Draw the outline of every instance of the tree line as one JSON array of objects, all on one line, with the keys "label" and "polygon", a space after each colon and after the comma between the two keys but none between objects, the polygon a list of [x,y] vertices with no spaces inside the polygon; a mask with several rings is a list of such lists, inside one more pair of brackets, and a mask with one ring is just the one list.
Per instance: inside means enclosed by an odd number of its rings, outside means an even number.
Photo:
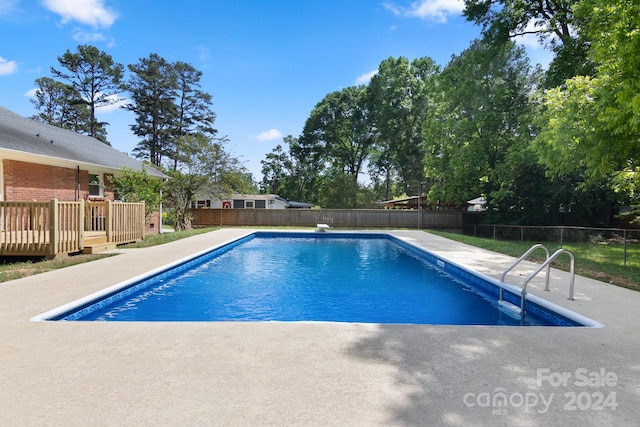
[{"label": "tree line", "polygon": [[212,96],[201,89],[200,80],[203,73],[186,62],[177,61],[172,63],[153,53],[126,67],[114,61],[111,56],[90,45],[80,45],[75,52],[68,50],[58,58],[59,67],[51,67],[51,77],[37,78],[35,96],[32,101],[38,113],[31,118],[93,137],[109,145],[106,128],[108,123],[97,120],[96,110],[126,100],[121,107],[133,113],[135,121],[129,128],[140,140],[132,152],[135,157],[164,171],[172,178],[164,185],[153,180],[148,175],[125,171],[111,183],[121,199],[133,202],[145,200],[150,207],[157,207],[162,193],[173,223],[178,229],[191,228],[190,209],[198,195],[223,195],[235,191],[250,191],[253,185],[251,176],[238,160],[225,151],[226,137],[220,137],[214,126],[216,115],[212,108]]},{"label": "tree line", "polygon": [[[627,206],[637,213],[640,207],[640,85],[637,72],[640,60],[640,5],[624,0],[561,0],[553,2],[497,0],[465,0],[464,16],[482,27],[482,36],[440,68],[429,56],[410,61],[404,57],[384,59],[369,84],[350,87],[327,94],[312,110],[299,137],[288,136],[262,162],[260,190],[333,208],[369,207],[373,201],[416,195],[422,188],[432,206],[465,206],[466,201],[483,195],[488,201],[487,221],[524,224],[609,225],[616,209]],[[525,52],[514,40],[525,35],[536,37],[554,56],[547,70],[532,65]],[[370,182],[360,180],[366,172]]]}]

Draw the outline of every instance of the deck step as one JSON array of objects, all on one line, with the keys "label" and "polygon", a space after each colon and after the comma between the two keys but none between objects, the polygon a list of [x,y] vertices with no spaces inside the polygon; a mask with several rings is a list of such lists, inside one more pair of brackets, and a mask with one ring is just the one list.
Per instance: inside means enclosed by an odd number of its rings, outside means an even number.
[{"label": "deck step", "polygon": [[107,243],[108,241],[106,236],[103,236],[99,237],[95,237],[85,238],[84,241],[84,245],[87,246],[102,244]]},{"label": "deck step", "polygon": [[117,244],[113,242],[108,243],[106,242],[104,243],[96,243],[84,246],[82,253],[85,254],[93,254],[102,252],[117,249]]}]

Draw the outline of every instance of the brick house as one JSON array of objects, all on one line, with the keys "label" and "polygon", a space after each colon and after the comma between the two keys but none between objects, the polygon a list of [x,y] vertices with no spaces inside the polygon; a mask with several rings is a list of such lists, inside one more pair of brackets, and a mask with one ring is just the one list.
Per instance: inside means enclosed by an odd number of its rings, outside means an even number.
[{"label": "brick house", "polygon": [[[168,179],[166,175],[93,138],[60,128],[22,117],[0,106],[0,201],[48,201],[52,199],[63,201],[94,200],[114,200],[114,192],[109,186],[109,177],[116,175],[124,168],[140,171],[144,169],[152,176],[158,179]],[[160,227],[159,216],[155,215],[146,223],[146,233],[158,233]]]}]

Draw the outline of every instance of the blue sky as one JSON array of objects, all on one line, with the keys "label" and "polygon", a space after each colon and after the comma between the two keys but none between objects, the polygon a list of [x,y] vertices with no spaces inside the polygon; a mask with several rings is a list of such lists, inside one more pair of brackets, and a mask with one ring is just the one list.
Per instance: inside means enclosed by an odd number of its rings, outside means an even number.
[{"label": "blue sky", "polygon": [[[306,120],[314,106],[328,93],[367,81],[383,59],[402,56],[412,59],[429,56],[442,66],[479,36],[480,29],[461,17],[462,0],[102,0],[0,0],[0,105],[24,116],[36,113],[30,100],[36,78],[50,75],[50,67],[59,67],[57,57],[81,44],[94,45],[124,65],[135,63],[154,52],[170,61],[188,62],[203,73],[201,89],[213,95],[213,109],[217,115],[216,125],[220,136],[227,135],[230,140],[226,150],[240,159],[257,180],[261,180],[260,161],[287,135],[299,136]],[[99,111],[99,119],[108,122],[108,138],[114,148],[129,154],[139,141],[128,129],[135,119],[131,113],[115,108]],[[524,39],[533,62],[545,63],[550,55]]]}]

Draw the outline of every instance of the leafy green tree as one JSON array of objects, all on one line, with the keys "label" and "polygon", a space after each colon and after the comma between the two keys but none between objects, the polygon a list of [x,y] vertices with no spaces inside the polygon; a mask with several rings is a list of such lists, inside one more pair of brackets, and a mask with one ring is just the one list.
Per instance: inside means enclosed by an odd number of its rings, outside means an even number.
[{"label": "leafy green tree", "polygon": [[301,141],[311,147],[335,169],[343,172],[351,180],[350,195],[344,199],[349,200],[347,207],[355,207],[359,175],[362,171],[364,163],[374,142],[374,135],[375,131],[370,120],[367,99],[368,93],[365,86],[351,87],[329,94],[319,103],[315,107],[305,124]]},{"label": "leafy green tree", "polygon": [[58,57],[58,61],[62,69],[50,68],[53,76],[67,81],[75,90],[74,95],[79,94],[80,96],[71,100],[71,102],[80,105],[85,105],[89,111],[89,118],[87,126],[88,135],[107,143],[105,127],[106,123],[98,121],[96,117],[96,109],[105,106],[111,105],[119,100],[117,96],[120,91],[120,84],[124,74],[124,68],[122,64],[114,62],[111,56],[90,45],[79,45],[76,52],[66,51],[63,55]]},{"label": "leafy green tree", "polygon": [[357,188],[354,189],[352,178],[340,170],[335,170],[323,176],[320,182],[318,197],[318,204],[324,208],[337,209],[348,207],[354,207],[355,202],[352,198],[357,197]]},{"label": "leafy green tree", "polygon": [[591,56],[597,65],[596,74],[591,86],[597,101],[593,105],[604,129],[616,137],[616,145],[614,149],[621,158],[631,158],[636,163],[640,154],[640,147],[638,143],[640,132],[640,80],[637,75],[640,68],[640,4],[634,1],[624,0],[584,0],[577,9],[585,24],[584,30],[592,41]]},{"label": "leafy green tree", "polygon": [[137,203],[141,202],[145,202],[145,214],[148,219],[153,212],[158,212],[162,196],[161,196],[165,185],[162,181],[152,176],[144,169],[140,171],[125,168],[121,170],[120,174],[110,177],[110,183],[113,187],[116,198],[125,202]]},{"label": "leafy green tree", "polygon": [[490,43],[502,44],[507,40],[522,36],[531,35],[536,36],[541,44],[551,49],[556,55],[546,74],[545,87],[552,87],[562,84],[564,79],[579,75],[590,75],[593,71],[593,64],[589,59],[587,55],[589,40],[581,36],[576,30],[580,23],[574,13],[574,8],[581,0],[558,0],[550,1],[528,0],[464,0],[465,6],[463,14],[468,20],[482,26],[483,37]]},{"label": "leafy green tree", "polygon": [[496,41],[502,43],[514,37],[530,34],[538,36],[542,42],[553,42],[554,36],[562,43],[567,43],[572,39],[571,28],[573,17],[572,5],[577,2],[573,0],[539,1],[535,0],[464,0],[465,7],[462,14],[469,20],[482,26],[484,35],[492,42]]},{"label": "leafy green tree", "polygon": [[[317,203],[317,188],[322,162],[313,157],[318,154],[308,145],[300,144],[300,139],[289,135],[282,140],[286,144],[287,150],[279,144],[261,161],[263,178],[260,184],[260,191],[268,193],[277,194],[286,199],[313,203]],[[314,154],[307,154],[312,150]]]},{"label": "leafy green tree", "polygon": [[263,178],[260,184],[260,189],[263,193],[272,194],[277,194],[286,198],[285,192],[287,191],[286,181],[290,181],[294,174],[293,165],[288,153],[284,151],[282,145],[278,144],[271,152],[267,154],[265,159],[261,161]]},{"label": "leafy green tree", "polygon": [[55,126],[67,129],[78,133],[87,134],[86,126],[89,121],[89,111],[84,104],[80,105],[73,102],[81,97],[79,93],[71,86],[55,80],[49,77],[42,77],[35,80],[37,88],[35,93],[35,97],[31,99],[38,113],[32,117],[35,120]]},{"label": "leafy green tree", "polygon": [[[526,150],[534,131],[531,127],[532,111],[529,96],[535,88],[538,80],[538,72],[530,66],[523,49],[515,47],[514,42],[507,42],[500,46],[477,40],[458,56],[454,56],[439,78],[440,97],[424,126],[425,147],[427,154],[425,160],[427,177],[432,184],[429,194],[430,199],[462,204],[469,199],[482,195],[486,196],[490,205],[500,200],[507,200],[504,194],[497,198],[501,188],[511,179],[500,166],[521,150]],[[526,201],[507,201],[521,207]],[[519,189],[511,189],[511,195],[523,194]],[[500,206],[504,210],[510,207]]]},{"label": "leafy green tree", "polygon": [[635,2],[620,0],[609,1],[583,0],[576,8],[576,13],[585,24],[581,29],[591,41],[590,58],[597,64],[595,76],[577,76],[566,81],[566,85],[545,91],[545,109],[541,117],[541,132],[536,141],[537,150],[551,174],[558,176],[565,174],[578,174],[583,176],[584,185],[599,187],[608,186],[610,198],[620,204],[640,205],[640,92],[640,84],[637,77],[637,71],[640,66],[640,6]]},{"label": "leafy green tree", "polygon": [[377,131],[375,148],[372,152],[371,165],[374,170],[373,177],[376,181],[382,180],[386,190],[385,198],[390,198],[389,191],[393,186],[392,178],[397,177],[401,191],[418,191],[419,183],[424,182],[424,142],[421,128],[433,103],[435,92],[436,77],[440,69],[432,59],[427,57],[410,61],[403,57],[386,59],[379,65],[378,72],[369,82],[371,117]]},{"label": "leafy green tree", "polygon": [[293,171],[293,181],[294,193],[291,199],[302,201],[309,203],[317,203],[318,197],[318,186],[319,180],[326,168],[326,164],[322,159],[322,149],[319,148],[318,141],[303,135],[299,138],[289,138],[284,140],[289,144],[289,152],[292,163]]},{"label": "leafy green tree", "polygon": [[213,140],[197,133],[197,135],[187,135],[184,141],[182,161],[177,169],[168,171],[170,178],[167,184],[166,203],[176,221],[175,226],[177,230],[191,229],[192,223],[192,217],[191,210],[197,197],[222,197],[233,192],[245,192],[250,190],[251,183],[246,180],[247,174],[245,169],[237,159],[229,155],[224,149],[225,139]]},{"label": "leafy green tree", "polygon": [[128,91],[132,102],[125,105],[124,108],[134,113],[136,123],[130,126],[134,134],[142,139],[133,151],[137,158],[149,160],[153,165],[161,166],[164,157],[173,154],[171,144],[174,134],[178,113],[176,105],[174,101],[177,95],[177,77],[171,64],[157,54],[153,53],[146,58],[141,58],[137,64],[128,65],[130,76],[123,88]]}]

